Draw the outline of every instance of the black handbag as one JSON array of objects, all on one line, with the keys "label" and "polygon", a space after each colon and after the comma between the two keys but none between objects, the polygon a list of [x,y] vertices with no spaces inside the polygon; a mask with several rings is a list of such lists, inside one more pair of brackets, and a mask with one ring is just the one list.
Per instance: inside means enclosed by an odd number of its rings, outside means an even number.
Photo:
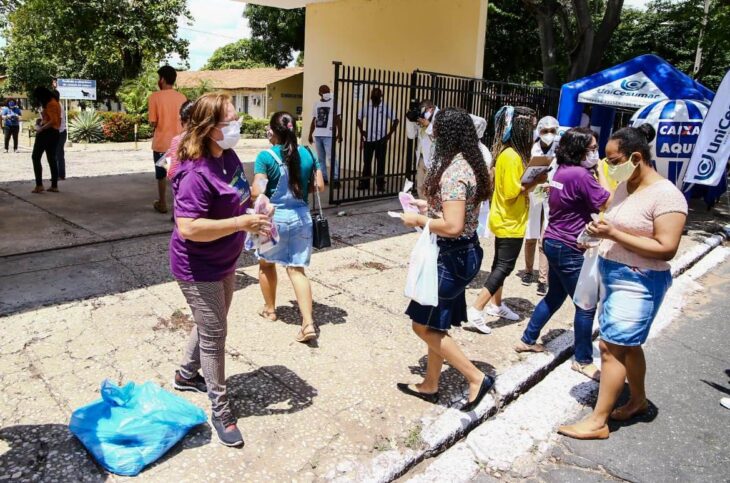
[{"label": "black handbag", "polygon": [[[320,249],[331,247],[331,241],[328,220],[325,218],[322,207],[318,187],[316,181],[316,171],[313,171],[311,184],[314,193],[314,197],[316,201],[315,211],[318,207],[319,213],[315,212],[312,217],[313,223],[313,248]],[[308,147],[304,147],[309,151],[312,154]]]}]

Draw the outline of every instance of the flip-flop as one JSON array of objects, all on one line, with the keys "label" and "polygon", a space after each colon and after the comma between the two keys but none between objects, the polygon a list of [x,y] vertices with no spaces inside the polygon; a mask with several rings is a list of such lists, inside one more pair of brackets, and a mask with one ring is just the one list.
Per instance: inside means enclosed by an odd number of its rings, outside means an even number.
[{"label": "flip-flop", "polygon": [[416,397],[430,403],[434,404],[438,402],[439,398],[439,392],[431,393],[424,393],[411,388],[411,384],[401,383],[397,383],[397,388],[405,394]]},{"label": "flip-flop", "polygon": [[[317,339],[318,337],[314,324],[309,324],[301,328],[296,338],[296,341],[302,343],[306,343],[313,340]],[[306,332],[305,329],[309,328],[311,327],[312,332]]]},{"label": "flip-flop", "polygon": [[264,309],[259,310],[258,315],[263,318],[271,321],[275,321],[279,319],[275,311],[268,310],[264,308]]},{"label": "flip-flop", "polygon": [[31,193],[36,194],[38,194],[43,192],[46,190],[41,186],[36,186],[32,191]]},{"label": "flip-flop", "polygon": [[162,209],[159,201],[155,201],[153,204],[153,208],[159,213],[165,214],[169,212],[168,211],[166,208],[164,210]]}]

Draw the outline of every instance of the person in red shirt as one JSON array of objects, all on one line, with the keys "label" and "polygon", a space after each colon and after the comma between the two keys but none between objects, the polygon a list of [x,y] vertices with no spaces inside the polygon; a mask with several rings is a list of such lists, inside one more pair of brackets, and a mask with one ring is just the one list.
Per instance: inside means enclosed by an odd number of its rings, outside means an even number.
[{"label": "person in red shirt", "polygon": [[36,135],[32,155],[32,159],[36,185],[32,192],[37,194],[44,191],[42,179],[42,168],[41,159],[45,151],[51,174],[51,186],[48,192],[58,192],[58,174],[56,160],[56,150],[59,138],[59,130],[61,126],[61,107],[51,91],[44,87],[37,87],[32,94],[36,104],[42,107],[41,118],[36,121]]},{"label": "person in red shirt", "polygon": [[187,100],[185,96],[173,89],[177,75],[175,68],[165,64],[158,71],[158,86],[160,90],[151,94],[148,100],[148,119],[154,130],[154,134],[152,143],[153,159],[155,163],[155,175],[158,186],[158,200],[154,202],[153,206],[155,210],[161,213],[168,213],[166,197],[167,185],[166,177],[167,173],[164,167],[158,166],[158,162],[169,149],[172,139],[183,131],[180,116],[180,108]]}]

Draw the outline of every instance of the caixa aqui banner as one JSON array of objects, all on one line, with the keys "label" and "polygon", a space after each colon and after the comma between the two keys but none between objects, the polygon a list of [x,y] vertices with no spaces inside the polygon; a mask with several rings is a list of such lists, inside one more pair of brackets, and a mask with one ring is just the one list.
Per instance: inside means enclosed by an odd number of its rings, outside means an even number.
[{"label": "caixa aqui banner", "polygon": [[648,123],[654,127],[657,134],[651,145],[652,151],[652,162],[659,173],[674,183],[681,190],[687,168],[699,136],[708,108],[708,104],[702,101],[690,100],[663,100],[652,104],[637,112],[632,118],[632,125],[637,126]]}]

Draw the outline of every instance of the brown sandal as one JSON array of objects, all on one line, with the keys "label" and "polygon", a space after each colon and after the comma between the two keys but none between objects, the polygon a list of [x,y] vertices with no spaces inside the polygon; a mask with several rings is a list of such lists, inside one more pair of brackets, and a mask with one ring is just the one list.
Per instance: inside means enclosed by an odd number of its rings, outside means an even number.
[{"label": "brown sandal", "polygon": [[52,187],[47,190],[49,192],[58,193],[59,191],[57,187]]},{"label": "brown sandal", "polygon": [[32,191],[31,193],[36,194],[43,193],[41,192],[45,191],[45,190],[43,186],[36,186]]},{"label": "brown sandal", "polygon": [[275,321],[279,319],[275,310],[267,310],[266,308],[262,308],[258,313],[259,316],[263,318],[271,321]]},{"label": "brown sandal", "polygon": [[642,416],[646,414],[649,410],[649,405],[648,401],[644,401],[646,402],[638,409],[630,413],[626,408],[626,406],[622,406],[613,410],[610,415],[610,419],[617,421],[626,421],[631,419],[637,416]]},{"label": "brown sandal", "polygon": [[544,345],[538,343],[529,345],[521,341],[513,347],[516,353],[520,353],[529,352],[538,353],[542,353],[546,351]]},{"label": "brown sandal", "polygon": [[[308,324],[301,328],[296,338],[296,341],[302,343],[306,343],[310,341],[318,338],[318,336],[314,324]],[[311,328],[311,331],[306,331],[307,328]]]}]

